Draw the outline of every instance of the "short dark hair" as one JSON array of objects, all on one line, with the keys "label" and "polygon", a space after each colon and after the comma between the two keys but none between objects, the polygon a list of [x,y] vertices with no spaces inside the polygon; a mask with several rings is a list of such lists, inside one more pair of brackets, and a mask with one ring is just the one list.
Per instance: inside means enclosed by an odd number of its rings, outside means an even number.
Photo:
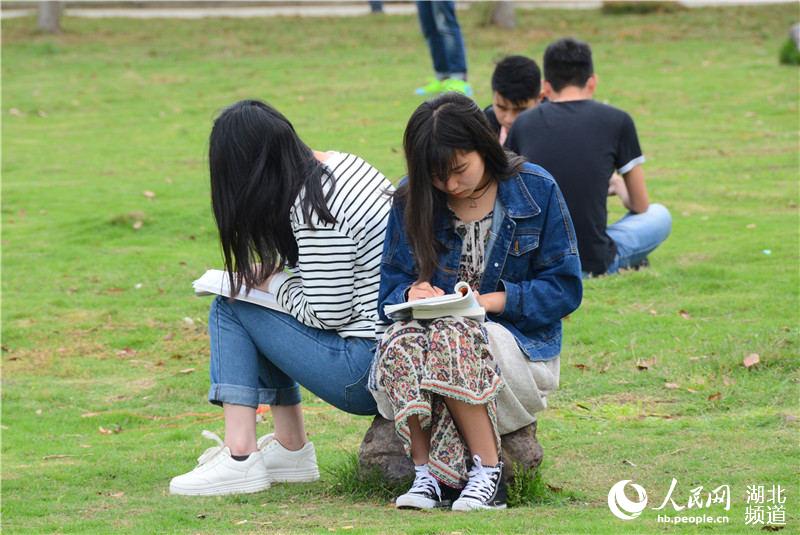
[{"label": "short dark hair", "polygon": [[438,255],[443,249],[434,236],[434,224],[438,215],[447,212],[447,195],[434,187],[434,180],[446,180],[455,168],[458,152],[477,152],[483,160],[486,174],[495,180],[503,180],[515,175],[525,161],[515,154],[506,152],[500,144],[485,115],[473,100],[459,93],[450,92],[439,96],[420,105],[410,117],[404,135],[403,144],[409,180],[397,189],[395,196],[405,203],[405,218],[404,225],[409,245],[413,251],[419,280],[429,281],[438,265]]},{"label": "short dark hair", "polygon": [[545,80],[550,83],[554,91],[558,92],[567,86],[584,87],[589,79],[594,74],[591,49],[587,43],[571,38],[563,38],[550,44],[547,48],[544,55],[544,68]]},{"label": "short dark hair", "polygon": [[541,90],[541,72],[539,67],[533,59],[519,55],[510,55],[498,62],[492,75],[491,84],[492,90],[512,103],[517,104],[533,99],[538,98]]}]

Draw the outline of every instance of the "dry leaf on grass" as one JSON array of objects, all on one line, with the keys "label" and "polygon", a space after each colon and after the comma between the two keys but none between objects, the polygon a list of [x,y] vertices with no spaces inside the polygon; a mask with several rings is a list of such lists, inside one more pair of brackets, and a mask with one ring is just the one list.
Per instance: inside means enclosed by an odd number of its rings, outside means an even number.
[{"label": "dry leaf on grass", "polygon": [[759,354],[755,353],[749,353],[743,360],[743,364],[746,368],[750,368],[760,362],[760,358]]},{"label": "dry leaf on grass", "polygon": [[147,190],[143,191],[143,193],[144,196],[149,199],[153,199],[157,196],[156,195],[153,191]]},{"label": "dry leaf on grass", "polygon": [[135,230],[140,230],[143,226],[143,221],[139,220],[137,220],[132,224],[132,228]]},{"label": "dry leaf on grass", "polygon": [[637,369],[642,370],[647,370],[653,367],[656,363],[656,357],[651,358],[646,360],[638,359],[636,365]]},{"label": "dry leaf on grass", "polygon": [[722,397],[720,392],[716,392],[716,393],[710,395],[707,399],[710,401],[717,401],[721,399],[721,397]]},{"label": "dry leaf on grass", "polygon": [[102,426],[101,425],[98,429],[101,434],[109,435],[113,434],[117,434],[121,432],[122,428],[118,424],[114,424],[110,429]]},{"label": "dry leaf on grass", "polygon": [[582,370],[580,371],[584,371],[588,369],[588,366],[584,364],[580,363],[579,363],[572,365],[576,368]]},{"label": "dry leaf on grass", "polygon": [[43,457],[43,460],[49,460],[60,459],[76,457],[75,455],[63,454],[55,454],[53,455],[48,455]]},{"label": "dry leaf on grass", "polygon": [[679,312],[679,315],[684,319],[690,319],[691,317],[691,315],[685,310],[681,309]]},{"label": "dry leaf on grass", "polygon": [[672,383],[668,382],[664,384],[665,389],[666,388],[672,390],[679,388],[679,385],[676,383]]},{"label": "dry leaf on grass", "polygon": [[636,467],[637,465],[630,461],[626,459],[623,459],[622,462],[622,464],[624,464],[628,465],[632,467]]},{"label": "dry leaf on grass", "polygon": [[187,368],[179,371],[180,374],[187,374],[191,373],[195,371],[195,368]]}]

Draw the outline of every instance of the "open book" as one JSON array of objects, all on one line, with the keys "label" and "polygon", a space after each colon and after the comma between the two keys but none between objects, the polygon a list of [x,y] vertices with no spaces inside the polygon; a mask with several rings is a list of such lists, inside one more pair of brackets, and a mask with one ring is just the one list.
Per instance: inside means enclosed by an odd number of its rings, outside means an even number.
[{"label": "open book", "polygon": [[[231,296],[230,282],[226,272],[222,270],[211,269],[206,271],[199,279],[195,280],[192,284],[195,294],[199,296],[210,295],[214,294],[229,297]],[[274,295],[266,291],[256,288],[250,289],[249,293],[245,292],[246,288],[243,287],[239,293],[233,297],[237,300],[243,301],[258,305],[285,313],[286,311],[277,301]]]},{"label": "open book", "polygon": [[393,320],[408,319],[433,319],[448,316],[456,316],[474,319],[481,322],[485,321],[485,309],[479,305],[476,297],[467,283],[458,281],[454,288],[454,293],[441,296],[422,299],[394,305],[388,305],[384,307],[384,313]]}]

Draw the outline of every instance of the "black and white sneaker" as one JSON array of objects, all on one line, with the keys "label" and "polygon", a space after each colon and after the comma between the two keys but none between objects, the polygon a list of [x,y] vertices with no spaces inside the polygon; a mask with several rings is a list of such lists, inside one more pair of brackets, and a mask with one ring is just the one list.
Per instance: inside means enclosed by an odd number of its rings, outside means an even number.
[{"label": "black and white sneaker", "polygon": [[450,507],[451,500],[443,500],[440,487],[438,481],[429,473],[427,464],[420,466],[415,466],[416,476],[411,488],[408,492],[398,497],[395,502],[396,507],[402,509],[430,509],[442,507]]},{"label": "black and white sneaker", "polygon": [[469,480],[459,497],[452,505],[452,511],[466,511],[488,509],[505,509],[507,497],[506,487],[502,478],[503,466],[502,461],[493,467],[483,466],[479,455],[474,455],[473,460],[473,468],[468,472]]}]

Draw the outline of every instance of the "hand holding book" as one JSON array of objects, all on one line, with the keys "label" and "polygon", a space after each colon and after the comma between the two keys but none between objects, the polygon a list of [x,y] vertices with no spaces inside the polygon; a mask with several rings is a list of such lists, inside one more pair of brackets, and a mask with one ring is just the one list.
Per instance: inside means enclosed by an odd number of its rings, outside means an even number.
[{"label": "hand holding book", "polygon": [[434,286],[427,282],[417,282],[410,287],[408,293],[408,300],[409,302],[421,299],[440,296],[446,294],[443,290]]},{"label": "hand holding book", "polygon": [[504,311],[506,302],[506,294],[504,291],[492,292],[484,294],[480,294],[476,291],[474,293],[478,302],[488,313],[499,314]]},{"label": "hand holding book", "polygon": [[[441,289],[432,286],[428,283],[418,283],[409,288],[409,300],[405,303],[384,306],[384,311],[386,315],[395,320],[402,320],[411,318],[424,320],[450,316],[471,318],[481,322],[485,320],[485,310],[478,302],[476,295],[466,282],[458,282],[454,288],[454,293],[445,295]],[[428,297],[415,298],[414,297],[427,295]]]}]

